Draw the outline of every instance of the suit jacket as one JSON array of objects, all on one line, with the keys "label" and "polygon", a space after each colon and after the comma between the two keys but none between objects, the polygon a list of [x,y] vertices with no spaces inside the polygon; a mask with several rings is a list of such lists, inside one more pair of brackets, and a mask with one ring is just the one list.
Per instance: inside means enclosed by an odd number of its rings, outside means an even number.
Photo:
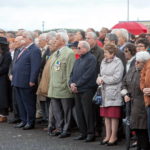
[{"label": "suit jacket", "polygon": [[50,48],[47,48],[42,57],[41,63],[40,76],[41,76],[45,65],[47,60],[51,54],[50,50],[48,49]]},{"label": "suit jacket", "polygon": [[70,76],[74,63],[75,60],[74,53],[71,48],[65,47],[58,53],[60,54],[56,54],[59,52],[57,50],[53,55],[50,66],[50,80],[48,93],[48,97],[53,98],[72,98],[73,96],[73,95],[69,87],[68,81],[69,83]]},{"label": "suit jacket", "polygon": [[41,62],[41,53],[39,48],[34,45],[36,44],[33,44],[27,48],[22,54],[19,58],[17,58],[14,64],[12,74],[13,74],[12,83],[13,86],[23,88],[30,88],[29,83],[30,82],[36,83],[38,78],[39,70],[40,72]]}]

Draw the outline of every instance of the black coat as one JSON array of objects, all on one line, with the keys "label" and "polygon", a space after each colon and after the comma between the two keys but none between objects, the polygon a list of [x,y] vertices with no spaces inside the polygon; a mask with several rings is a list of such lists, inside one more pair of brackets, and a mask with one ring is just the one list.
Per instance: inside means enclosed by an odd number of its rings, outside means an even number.
[{"label": "black coat", "polygon": [[131,128],[134,129],[146,129],[147,127],[147,118],[146,111],[144,103],[144,97],[143,93],[140,88],[140,71],[136,70],[135,67],[132,67],[128,72],[124,78],[123,83],[123,89],[127,89],[128,92],[132,100],[131,103]]},{"label": "black coat", "polygon": [[0,109],[6,108],[10,105],[8,103],[9,101],[9,96],[10,82],[8,76],[9,67],[11,63],[11,56],[9,52],[8,52],[4,53],[4,54],[0,56]]},{"label": "black coat", "polygon": [[90,52],[96,57],[97,65],[97,76],[100,71],[100,66],[102,61],[104,57],[104,53],[103,49],[102,49],[97,45],[94,46],[96,47],[91,48]]},{"label": "black coat", "polygon": [[97,64],[95,56],[89,52],[87,53],[86,54],[81,56],[80,58],[76,60],[71,74],[69,84],[74,83],[77,85],[78,92],[85,92],[90,89],[96,88],[96,81],[97,75],[96,64]]}]

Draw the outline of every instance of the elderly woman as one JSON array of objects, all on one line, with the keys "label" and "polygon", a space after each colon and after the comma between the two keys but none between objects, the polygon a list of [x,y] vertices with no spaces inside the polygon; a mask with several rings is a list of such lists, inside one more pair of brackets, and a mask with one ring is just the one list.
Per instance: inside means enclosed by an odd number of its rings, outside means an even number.
[{"label": "elderly woman", "polygon": [[150,56],[147,51],[143,52],[141,51],[136,54],[136,59],[135,66],[132,67],[126,75],[124,79],[123,85],[123,89],[121,92],[124,98],[125,103],[126,102],[131,101],[131,112],[130,125],[131,129],[135,130],[136,131],[137,139],[137,150],[149,150],[150,147],[149,146],[147,128],[147,117],[145,108],[144,103],[144,97],[143,93],[140,88],[140,74],[143,67],[145,63],[149,58],[150,60]]},{"label": "elderly woman", "polygon": [[117,49],[115,45],[113,44],[106,44],[104,47],[104,58],[101,64],[100,70],[100,75],[97,79],[97,83],[98,85],[102,85],[102,97],[103,99],[102,104],[100,110],[100,115],[105,118],[106,136],[101,143],[102,145],[106,144],[109,146],[117,144],[117,135],[119,119],[121,116],[121,111],[122,101],[120,92],[121,88],[121,83],[123,75],[124,69],[123,65],[120,59],[116,57],[116,53]]},{"label": "elderly woman", "polygon": [[150,140],[150,68],[149,70],[150,66],[150,60],[148,60],[145,65],[142,71],[141,76],[140,86],[142,91],[143,91],[144,95],[144,99],[147,112],[148,126],[149,142]]},{"label": "elderly woman", "polygon": [[11,55],[10,55],[8,43],[6,38],[4,37],[0,37],[0,93],[1,91],[0,98],[0,122],[3,122],[7,120],[6,116],[8,112],[9,102],[8,104],[9,100],[9,90],[10,82],[8,78],[8,74],[9,68],[11,61]]}]

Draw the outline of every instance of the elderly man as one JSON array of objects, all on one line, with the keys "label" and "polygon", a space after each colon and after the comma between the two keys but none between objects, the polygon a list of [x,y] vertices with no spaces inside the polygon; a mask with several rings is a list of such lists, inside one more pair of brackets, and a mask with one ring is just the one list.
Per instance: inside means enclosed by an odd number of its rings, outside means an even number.
[{"label": "elderly man", "polygon": [[129,34],[127,30],[125,29],[113,29],[111,33],[113,33],[117,35],[118,39],[118,46],[121,51],[124,51],[124,47],[125,47],[129,40]]},{"label": "elderly man", "polygon": [[[102,60],[104,56],[104,52],[97,44],[97,36],[95,32],[87,32],[86,37],[86,41],[89,43],[90,47],[90,52],[96,57],[97,63],[97,75],[99,74],[100,70],[100,65]],[[99,115],[99,106],[97,105],[93,105],[95,106],[94,111],[95,109],[95,115],[94,115],[96,119],[96,124],[95,122],[96,128],[96,134],[98,137],[101,133],[101,131],[102,127],[101,129],[102,123],[102,121]],[[96,89],[95,90],[96,92]]]},{"label": "elderly man", "polygon": [[103,51],[97,44],[97,36],[95,32],[87,32],[86,37],[86,41],[89,43],[90,47],[90,52],[96,57],[97,63],[97,73],[99,73],[100,65],[102,60],[104,56],[104,52]]},{"label": "elderly man", "polygon": [[95,56],[89,52],[90,50],[90,45],[85,41],[80,41],[78,45],[78,50],[81,57],[75,62],[71,75],[69,83],[72,91],[75,95],[75,105],[77,116],[77,120],[81,135],[75,138],[77,140],[81,140],[86,139],[86,142],[90,142],[94,140],[95,139],[94,130],[94,125],[93,110],[92,99],[95,91],[96,83],[97,72],[96,68],[96,64],[97,64]]},{"label": "elderly man", "polygon": [[23,38],[25,42],[24,47],[21,51],[17,57],[17,58],[13,67],[13,73],[12,84],[16,89],[16,97],[18,102],[19,110],[21,121],[22,122],[14,127],[18,128],[22,128],[22,126],[24,130],[28,130],[34,128],[35,119],[36,105],[36,96],[35,91],[36,93],[36,87],[38,75],[40,70],[41,62],[41,54],[39,48],[37,48],[33,42],[34,40],[32,32],[26,31],[24,31],[23,36]]},{"label": "elderly man", "polygon": [[[14,65],[19,54],[24,46],[25,42],[26,41],[24,41],[22,36],[17,36],[14,41],[14,45],[15,49],[13,52],[12,62],[9,69],[9,78],[12,82],[12,73]],[[12,86],[12,97],[13,111],[14,115],[13,118],[8,121],[10,123],[16,123],[20,121],[18,106],[16,97],[15,92],[15,88],[16,87]]]},{"label": "elderly man", "polygon": [[[42,58],[40,72],[39,77],[39,81],[40,81],[44,67],[46,62],[50,55],[50,52],[47,41],[47,33],[42,33],[44,34],[40,34],[38,40],[38,45],[41,51]],[[39,120],[40,123],[45,123],[43,124],[47,123],[48,117],[48,111],[47,107],[49,106],[49,100],[45,99],[47,98],[39,95],[37,96],[37,100],[36,109],[37,107],[36,114],[36,118],[40,118],[40,116],[42,116],[42,120]]]},{"label": "elderly man", "polygon": [[56,38],[55,45],[57,49],[57,50],[53,55],[50,66],[50,81],[48,93],[48,97],[51,98],[51,104],[53,112],[55,117],[56,123],[56,130],[53,131],[53,135],[59,135],[60,138],[64,138],[70,136],[70,125],[71,117],[72,105],[72,101],[73,95],[70,90],[69,87],[68,83],[70,75],[75,59],[73,51],[70,48],[66,47],[69,38],[68,37],[67,33],[61,31],[56,34]]}]

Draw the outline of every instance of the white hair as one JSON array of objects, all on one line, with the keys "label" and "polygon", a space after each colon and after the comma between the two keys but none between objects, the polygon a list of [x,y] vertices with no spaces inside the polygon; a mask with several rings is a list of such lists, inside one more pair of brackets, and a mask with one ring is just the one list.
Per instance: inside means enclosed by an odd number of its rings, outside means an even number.
[{"label": "white hair", "polygon": [[145,62],[150,59],[150,54],[146,51],[139,51],[141,52],[137,52],[136,55],[136,61],[143,62]]},{"label": "white hair", "polygon": [[28,38],[32,40],[33,42],[34,40],[34,33],[30,31],[25,31],[27,30],[23,31],[23,35],[24,33],[27,37]]},{"label": "white hair", "polygon": [[47,40],[47,33],[43,33],[39,35],[39,39],[40,38],[43,40]]},{"label": "white hair", "polygon": [[129,34],[127,30],[122,28],[120,29],[114,29],[110,32],[117,35],[116,33],[119,32],[120,36],[122,36],[127,42],[129,39]]},{"label": "white hair", "polygon": [[97,40],[97,36],[95,32],[88,32],[85,34],[90,35],[91,35],[93,39]]},{"label": "white hair", "polygon": [[69,36],[68,36],[67,32],[64,32],[60,31],[55,35],[59,35],[61,39],[63,39],[66,45],[67,45],[69,40]]},{"label": "white hair", "polygon": [[56,31],[51,31],[47,33],[47,39],[55,38],[56,36]]},{"label": "white hair", "polygon": [[90,46],[88,42],[86,41],[79,41],[80,44],[82,44],[82,47],[86,48],[89,52],[90,50]]}]

